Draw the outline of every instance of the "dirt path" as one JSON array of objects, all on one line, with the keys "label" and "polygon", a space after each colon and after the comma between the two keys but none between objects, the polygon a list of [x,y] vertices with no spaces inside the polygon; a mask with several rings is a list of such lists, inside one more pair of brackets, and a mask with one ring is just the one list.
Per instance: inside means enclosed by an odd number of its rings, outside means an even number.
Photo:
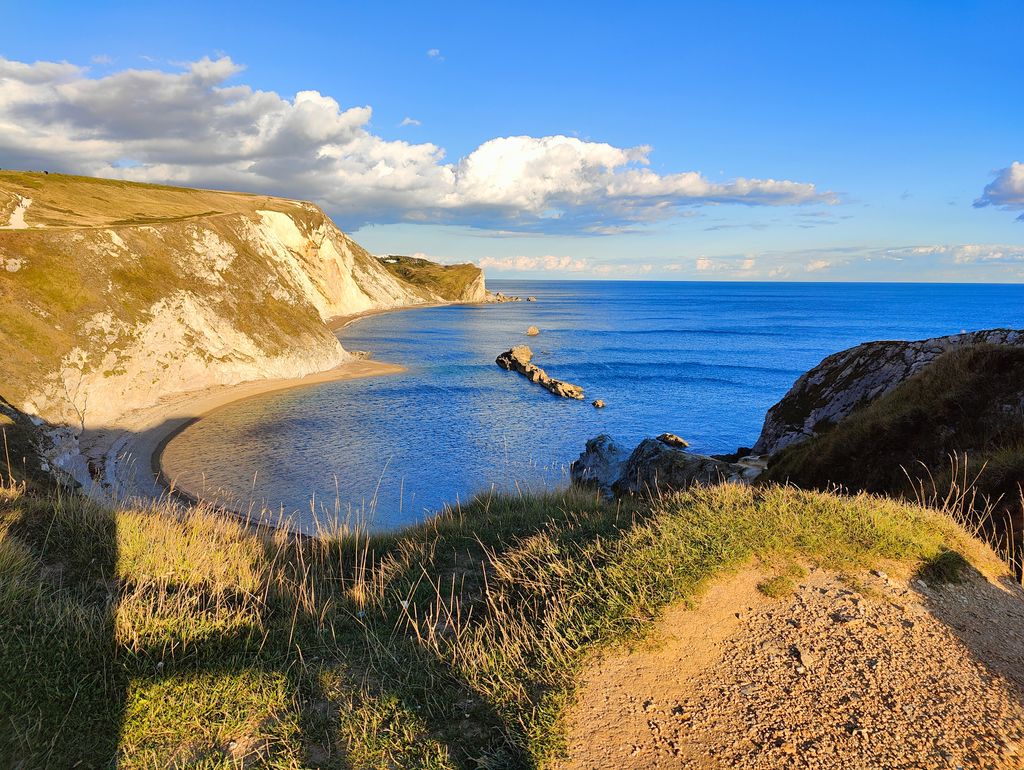
[{"label": "dirt path", "polygon": [[605,655],[587,675],[570,728],[568,770],[716,767],[763,768],[1024,768],[1024,593],[1008,579],[1000,584],[975,575],[962,585],[934,587],[876,574],[857,575],[856,589],[836,574],[817,569],[803,579],[793,596],[771,600],[755,589],[761,575],[751,569],[713,587],[696,610],[675,609],[667,615],[651,642],[642,648]]}]

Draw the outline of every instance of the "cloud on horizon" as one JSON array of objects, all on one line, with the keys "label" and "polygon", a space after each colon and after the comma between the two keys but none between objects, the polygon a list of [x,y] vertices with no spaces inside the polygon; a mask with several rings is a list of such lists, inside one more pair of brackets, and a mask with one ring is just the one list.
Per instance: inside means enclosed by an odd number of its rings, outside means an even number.
[{"label": "cloud on horizon", "polygon": [[[993,181],[985,187],[980,197],[974,201],[974,206],[978,208],[993,206],[1010,211],[1024,210],[1024,163],[1014,161],[1010,166],[999,171]],[[1024,222],[1024,212],[1017,217],[1018,221]]]},{"label": "cloud on horizon", "polygon": [[694,171],[660,174],[649,168],[650,146],[625,148],[567,136],[514,136],[491,138],[457,161],[449,162],[439,145],[385,139],[372,132],[370,106],[342,107],[335,99],[312,90],[298,92],[293,98],[229,82],[245,69],[226,57],[184,63],[175,70],[124,69],[100,76],[68,62],[23,63],[0,57],[0,166],[57,170],[140,181],[227,188],[317,200],[349,230],[370,223],[431,222],[510,231],[598,234],[620,231],[628,226],[681,216],[695,206],[730,204],[773,206],[837,203],[837,196],[808,182],[741,178],[717,183]]},{"label": "cloud on horizon", "polygon": [[683,280],[864,280],[864,269],[870,267],[880,280],[915,281],[1001,281],[1024,282],[1024,245],[988,244],[933,244],[929,245],[889,247],[840,247],[786,251],[770,250],[746,253],[691,257],[678,257],[635,264],[565,255],[544,255],[488,256],[472,259],[420,254],[414,255],[448,264],[471,261],[496,277],[534,274],[538,276],[576,278],[645,278]]}]

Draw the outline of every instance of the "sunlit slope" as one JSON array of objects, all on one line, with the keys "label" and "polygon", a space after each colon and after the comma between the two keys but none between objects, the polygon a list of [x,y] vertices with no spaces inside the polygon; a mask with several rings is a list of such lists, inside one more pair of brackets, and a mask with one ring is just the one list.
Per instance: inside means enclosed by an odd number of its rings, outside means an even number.
[{"label": "sunlit slope", "polygon": [[271,197],[160,186],[50,174],[0,171],[0,307],[0,360],[4,369],[0,395],[22,410],[67,425],[105,425],[170,393],[264,377],[294,377],[336,366],[348,357],[323,321],[331,317],[376,309],[443,300],[434,291],[396,277],[337,227],[314,204]]}]

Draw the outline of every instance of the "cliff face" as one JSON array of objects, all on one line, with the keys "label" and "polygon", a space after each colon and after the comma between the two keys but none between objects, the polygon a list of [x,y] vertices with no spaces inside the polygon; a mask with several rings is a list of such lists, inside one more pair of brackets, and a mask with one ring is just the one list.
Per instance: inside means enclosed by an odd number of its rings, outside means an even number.
[{"label": "cliff face", "polygon": [[997,329],[929,339],[921,341],[885,341],[865,343],[830,356],[799,378],[784,398],[768,411],[761,433],[753,449],[754,454],[769,455],[813,437],[846,417],[859,408],[890,392],[933,362],[945,352],[982,344],[1024,346],[1024,331]]},{"label": "cliff face", "polygon": [[429,287],[397,277],[341,231],[315,205],[283,199],[52,175],[0,172],[0,195],[7,217],[0,235],[0,359],[4,363],[1,396],[23,411],[52,423],[82,428],[116,426],[124,416],[174,393],[268,377],[297,377],[336,366],[350,357],[324,323],[328,318],[369,310],[448,300]]}]

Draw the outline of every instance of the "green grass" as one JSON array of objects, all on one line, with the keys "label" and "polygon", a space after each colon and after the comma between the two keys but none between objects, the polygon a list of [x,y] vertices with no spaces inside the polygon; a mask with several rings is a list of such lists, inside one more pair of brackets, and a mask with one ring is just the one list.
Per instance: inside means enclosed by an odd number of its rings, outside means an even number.
[{"label": "green grass", "polygon": [[445,300],[458,301],[465,298],[467,290],[482,274],[480,269],[473,264],[443,265],[413,257],[389,255],[380,259],[381,264],[395,276],[408,283],[425,288]]},{"label": "green grass", "polygon": [[342,767],[393,768],[549,767],[564,751],[564,720],[581,669],[594,649],[643,636],[668,603],[695,601],[708,581],[759,558],[770,564],[815,564],[844,570],[900,560],[910,569],[926,568],[952,551],[982,563],[992,556],[941,513],[867,495],[850,498],[772,486],[754,489],[723,484],[646,502],[611,505],[578,490],[536,497],[486,497],[400,533],[371,537],[348,535],[301,541],[258,535],[201,510],[106,509],[74,496],[30,493],[8,480],[0,499],[0,685],[0,765],[44,766],[141,767]]},{"label": "green grass", "polygon": [[804,488],[828,489],[839,486],[849,490],[899,496],[946,508],[994,534],[1011,553],[1020,553],[1024,514],[1021,484],[1024,472],[1024,349],[1010,346],[981,345],[950,351],[888,394],[858,410],[817,437],[784,450],[771,458],[764,482],[791,483]]}]

